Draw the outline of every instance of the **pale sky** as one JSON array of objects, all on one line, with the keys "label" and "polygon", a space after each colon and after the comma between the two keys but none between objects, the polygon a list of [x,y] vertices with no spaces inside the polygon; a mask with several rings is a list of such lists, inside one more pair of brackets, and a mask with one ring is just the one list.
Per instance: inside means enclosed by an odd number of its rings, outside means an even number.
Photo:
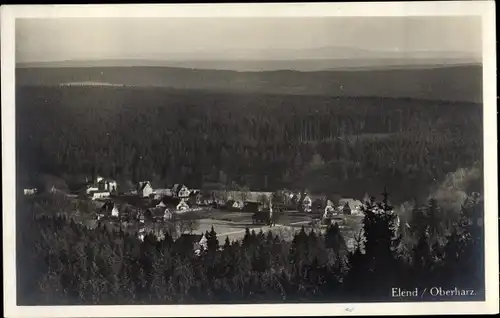
[{"label": "pale sky", "polygon": [[481,20],[477,17],[377,17],[313,17],[306,18],[129,18],[99,19],[95,18],[47,19],[16,19],[16,62],[107,59],[176,59],[180,58],[193,59],[216,58],[220,59],[250,56],[258,51],[279,52],[286,60],[286,52],[290,50],[308,50],[327,47],[349,47],[361,49],[405,52],[411,57],[411,51],[441,51],[458,53],[477,58],[481,56],[482,41],[481,36]]}]

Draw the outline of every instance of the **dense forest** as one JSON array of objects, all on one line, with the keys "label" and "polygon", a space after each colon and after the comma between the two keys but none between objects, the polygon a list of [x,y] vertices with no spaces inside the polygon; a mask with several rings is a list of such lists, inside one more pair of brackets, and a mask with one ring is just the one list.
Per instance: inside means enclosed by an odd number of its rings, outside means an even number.
[{"label": "dense forest", "polygon": [[62,177],[71,185],[70,176],[99,174],[116,178],[122,186],[128,182],[146,179],[160,180],[162,186],[182,182],[196,188],[209,184],[229,188],[247,187],[257,190],[275,190],[279,188],[298,188],[326,194],[334,193],[361,198],[365,192],[376,193],[385,185],[390,185],[395,203],[428,195],[429,186],[443,179],[446,174],[482,160],[482,109],[480,104],[395,98],[376,98],[227,93],[211,91],[178,90],[163,88],[101,87],[17,87],[16,102],[16,117],[19,178],[21,184],[35,182],[37,174],[44,173]]},{"label": "dense forest", "polygon": [[[270,233],[247,231],[242,242],[225,241],[220,249],[216,231],[207,232],[207,249],[199,256],[195,256],[190,246],[168,236],[161,240],[149,235],[142,241],[127,233],[110,229],[103,225],[91,230],[65,217],[54,215],[37,215],[29,201],[25,201],[18,209],[18,222],[22,223],[22,230],[17,231],[18,305],[121,304],[150,304],[239,303],[389,301],[456,300],[465,301],[484,300],[484,235],[483,227],[484,205],[482,199],[476,195],[463,202],[459,218],[447,229],[436,219],[438,207],[434,200],[413,210],[410,228],[395,235],[394,218],[386,196],[378,203],[373,197],[364,208],[363,232],[354,251],[348,251],[337,224],[330,226],[324,234],[302,230],[297,232],[292,242],[286,242]],[[434,289],[431,296],[430,287],[439,287],[443,290],[473,290],[475,294],[467,296],[439,296],[439,289]],[[392,297],[393,287],[411,290],[419,288],[419,296],[411,298]],[[450,234],[442,235],[444,229]]]}]

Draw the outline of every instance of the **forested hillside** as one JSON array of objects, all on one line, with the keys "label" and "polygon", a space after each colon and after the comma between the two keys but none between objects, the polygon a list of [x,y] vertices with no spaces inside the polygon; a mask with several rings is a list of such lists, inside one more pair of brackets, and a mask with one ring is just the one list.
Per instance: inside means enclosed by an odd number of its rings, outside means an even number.
[{"label": "forested hillside", "polygon": [[335,192],[360,197],[366,192],[376,193],[387,184],[397,201],[412,199],[419,194],[427,196],[429,185],[461,167],[468,167],[482,158],[482,108],[480,104],[392,98],[355,98],[318,96],[227,93],[197,90],[176,90],[164,88],[100,87],[17,87],[16,114],[19,171],[22,178],[42,172],[60,176],[98,173],[123,180],[160,178],[164,183],[183,182],[198,188],[206,182],[215,182],[227,187],[247,186],[253,189],[265,190],[280,187],[307,188],[312,191],[327,193]]},{"label": "forested hillside", "polygon": [[253,72],[245,72],[163,67],[81,67],[45,68],[16,68],[16,84],[21,85],[53,86],[72,82],[100,82],[138,87],[161,87],[181,89],[199,89],[258,94],[285,94],[304,95],[378,97],[401,98],[413,98],[475,102],[482,102],[482,67],[478,65],[466,65],[462,66],[423,66],[419,68],[409,68],[346,71],[336,70],[304,72],[288,70]]}]

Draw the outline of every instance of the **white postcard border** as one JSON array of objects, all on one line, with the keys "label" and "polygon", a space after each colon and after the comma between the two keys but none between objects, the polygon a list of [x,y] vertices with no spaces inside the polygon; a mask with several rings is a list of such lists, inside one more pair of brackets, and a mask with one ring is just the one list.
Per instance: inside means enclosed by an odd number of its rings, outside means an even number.
[{"label": "white postcard border", "polygon": [[[498,261],[498,207],[496,93],[496,48],[495,7],[493,1],[437,1],[433,2],[341,3],[301,4],[247,4],[131,5],[84,5],[2,6],[1,10],[2,130],[3,222],[4,296],[4,317],[94,317],[107,316],[125,317],[148,316],[154,317],[167,316],[185,317],[192,316],[237,316],[380,315],[463,314],[498,313],[499,278]],[[130,306],[16,306],[15,219],[15,174],[15,104],[14,100],[15,84],[14,72],[15,60],[15,18],[25,18],[146,17],[279,17],[416,16],[459,16],[476,15],[483,17],[483,71],[485,199],[485,265],[486,302],[392,303],[370,303],[243,305],[194,305]]]}]

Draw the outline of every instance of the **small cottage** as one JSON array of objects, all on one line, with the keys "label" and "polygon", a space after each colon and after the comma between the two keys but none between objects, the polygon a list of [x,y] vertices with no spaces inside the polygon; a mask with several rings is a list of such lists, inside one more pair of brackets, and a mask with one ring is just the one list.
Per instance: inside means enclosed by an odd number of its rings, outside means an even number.
[{"label": "small cottage", "polygon": [[145,229],[143,228],[141,228],[138,232],[138,239],[142,241],[144,241],[144,240],[146,233]]},{"label": "small cottage", "polygon": [[112,193],[118,192],[117,191],[117,183],[116,181],[111,179],[107,179],[101,178],[99,182],[97,183],[97,187],[101,190],[108,191]]},{"label": "small cottage", "polygon": [[167,208],[167,209],[164,210],[163,220],[168,221],[173,219],[174,213]]},{"label": "small cottage", "polygon": [[138,194],[139,196],[144,197],[148,197],[153,193],[153,189],[150,182],[148,181],[141,181],[140,183],[139,181]]},{"label": "small cottage", "polygon": [[101,211],[102,211],[104,215],[109,215],[113,217],[119,217],[120,213],[119,212],[118,206],[113,202],[112,201],[108,201],[102,206]]},{"label": "small cottage", "polygon": [[328,201],[328,202],[324,210],[323,218],[329,218],[335,214],[335,210],[333,205],[331,201]]},{"label": "small cottage", "polygon": [[189,205],[184,201],[186,200],[182,200],[177,204],[176,209],[176,210],[180,211],[184,211],[189,209]]},{"label": "small cottage", "polygon": [[95,200],[107,198],[110,196],[110,192],[106,191],[94,191],[96,192],[92,192],[91,197],[92,200]]},{"label": "small cottage", "polygon": [[244,206],[244,203],[242,201],[236,200],[230,200],[226,203],[226,207],[231,210],[242,210]]},{"label": "small cottage", "polygon": [[302,207],[304,212],[312,212],[312,200],[309,196],[305,195],[304,199],[302,201]]},{"label": "small cottage", "polygon": [[24,190],[24,195],[29,196],[34,195],[39,191],[35,188],[27,188],[25,189]]}]

